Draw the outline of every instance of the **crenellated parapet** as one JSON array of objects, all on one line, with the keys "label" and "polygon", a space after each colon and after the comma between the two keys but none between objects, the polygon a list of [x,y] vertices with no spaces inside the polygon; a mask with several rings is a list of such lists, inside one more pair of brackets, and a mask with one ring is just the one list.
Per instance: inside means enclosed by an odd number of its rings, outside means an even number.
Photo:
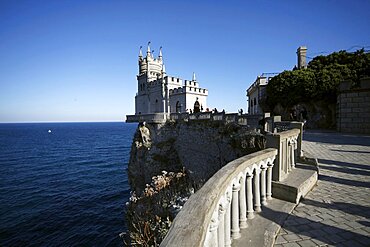
[{"label": "crenellated parapet", "polygon": [[142,47],[140,47],[139,54],[138,62],[139,66],[139,71],[138,76],[145,75],[146,75],[151,78],[156,77],[160,75],[164,72],[163,68],[164,66],[162,56],[162,47],[160,48],[159,55],[156,59],[154,56],[153,51],[151,51],[150,46],[150,42],[148,42],[147,51],[146,57],[143,57],[142,52]]},{"label": "crenellated parapet", "polygon": [[207,89],[194,87],[188,86],[183,86],[178,88],[170,89],[169,92],[170,96],[173,95],[185,93],[197,94],[198,95],[208,96],[208,91]]}]

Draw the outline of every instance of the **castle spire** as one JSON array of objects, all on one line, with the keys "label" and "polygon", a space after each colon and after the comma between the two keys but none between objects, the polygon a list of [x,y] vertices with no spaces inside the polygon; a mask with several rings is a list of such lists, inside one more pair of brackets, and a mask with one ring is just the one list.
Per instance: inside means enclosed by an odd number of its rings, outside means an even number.
[{"label": "castle spire", "polygon": [[163,64],[162,67],[162,74],[165,74],[166,73],[165,68],[165,64]]},{"label": "castle spire", "polygon": [[142,46],[140,46],[139,53],[139,59],[143,58],[142,57]]},{"label": "castle spire", "polygon": [[193,74],[192,81],[196,81],[196,76],[194,71]]},{"label": "castle spire", "polygon": [[147,57],[150,57],[151,54],[150,45],[151,42],[149,40],[147,47]]},{"label": "castle spire", "polygon": [[159,57],[158,55],[159,60],[162,60],[162,45],[159,50]]}]

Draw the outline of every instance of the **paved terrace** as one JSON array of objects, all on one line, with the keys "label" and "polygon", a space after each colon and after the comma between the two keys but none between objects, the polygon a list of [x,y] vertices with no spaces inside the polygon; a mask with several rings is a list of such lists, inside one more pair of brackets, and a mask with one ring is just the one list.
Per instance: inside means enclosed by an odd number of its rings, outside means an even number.
[{"label": "paved terrace", "polygon": [[317,157],[320,165],[320,172],[318,184],[308,195],[304,200],[302,200],[285,222],[278,235],[275,242],[275,247],[312,246],[370,246],[370,136],[343,134],[327,132],[307,131],[304,134],[303,150],[315,157]]}]

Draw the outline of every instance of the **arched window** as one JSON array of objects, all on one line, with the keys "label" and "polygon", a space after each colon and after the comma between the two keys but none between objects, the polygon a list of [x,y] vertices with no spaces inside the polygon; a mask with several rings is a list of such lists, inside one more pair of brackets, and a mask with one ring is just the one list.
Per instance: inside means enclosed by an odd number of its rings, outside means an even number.
[{"label": "arched window", "polygon": [[179,113],[181,112],[181,103],[178,101],[177,100],[176,107],[176,112]]},{"label": "arched window", "polygon": [[201,107],[199,102],[198,99],[198,97],[194,104],[194,108],[193,112],[195,113],[199,113],[201,109],[200,107]]},{"label": "arched window", "polygon": [[160,112],[161,111],[160,106],[158,99],[156,99],[155,102],[155,112]]}]

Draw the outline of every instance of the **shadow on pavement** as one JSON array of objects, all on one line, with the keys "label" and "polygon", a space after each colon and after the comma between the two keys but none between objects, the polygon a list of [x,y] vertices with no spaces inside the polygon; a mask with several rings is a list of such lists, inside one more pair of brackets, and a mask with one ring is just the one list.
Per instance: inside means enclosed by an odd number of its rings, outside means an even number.
[{"label": "shadow on pavement", "polygon": [[370,154],[370,151],[366,151],[352,150],[344,150],[334,149],[330,149],[331,151],[344,152],[353,153],[357,153]]},{"label": "shadow on pavement", "polygon": [[356,134],[349,134],[334,132],[326,131],[308,130],[304,132],[303,136],[303,140],[313,142],[317,142],[333,144],[338,145],[353,145],[370,146],[370,136],[366,135]]},{"label": "shadow on pavement", "polygon": [[370,182],[357,181],[346,179],[335,177],[323,175],[319,174],[319,180],[324,181],[331,182],[335,183],[348,185],[351,186],[369,188],[370,186]]},{"label": "shadow on pavement", "polygon": [[[326,163],[319,162],[319,168],[343,173],[352,174],[357,175],[370,176],[370,169],[367,170],[359,169],[354,169],[351,167],[350,167],[346,165],[351,165],[351,163],[345,163],[345,166],[343,167],[334,166],[325,164]],[[370,166],[368,167],[370,168]]]},{"label": "shadow on pavement", "polygon": [[302,201],[304,204],[313,206],[318,207],[330,209],[339,210],[348,214],[349,214],[370,218],[370,207],[359,205],[349,203],[341,202],[336,202],[326,203],[318,201],[305,198]]},{"label": "shadow on pavement", "polygon": [[[284,222],[283,227],[286,230],[292,233],[306,236],[312,239],[318,240],[324,244],[328,244],[330,245],[353,240],[354,244],[359,242],[368,246],[370,245],[370,238],[352,231],[339,228],[340,227],[333,226],[319,222],[314,221],[309,219],[294,215],[289,215],[287,212],[282,214],[286,214],[287,220]],[[266,218],[275,223],[280,224],[275,219],[274,215],[283,213],[264,207],[261,216]]]},{"label": "shadow on pavement", "polygon": [[340,166],[348,168],[354,168],[358,169],[369,170],[370,172],[370,163],[369,165],[363,164],[357,164],[345,162],[332,160],[324,159],[320,159],[322,158],[318,159],[318,160],[321,166],[321,164],[333,165]]}]

